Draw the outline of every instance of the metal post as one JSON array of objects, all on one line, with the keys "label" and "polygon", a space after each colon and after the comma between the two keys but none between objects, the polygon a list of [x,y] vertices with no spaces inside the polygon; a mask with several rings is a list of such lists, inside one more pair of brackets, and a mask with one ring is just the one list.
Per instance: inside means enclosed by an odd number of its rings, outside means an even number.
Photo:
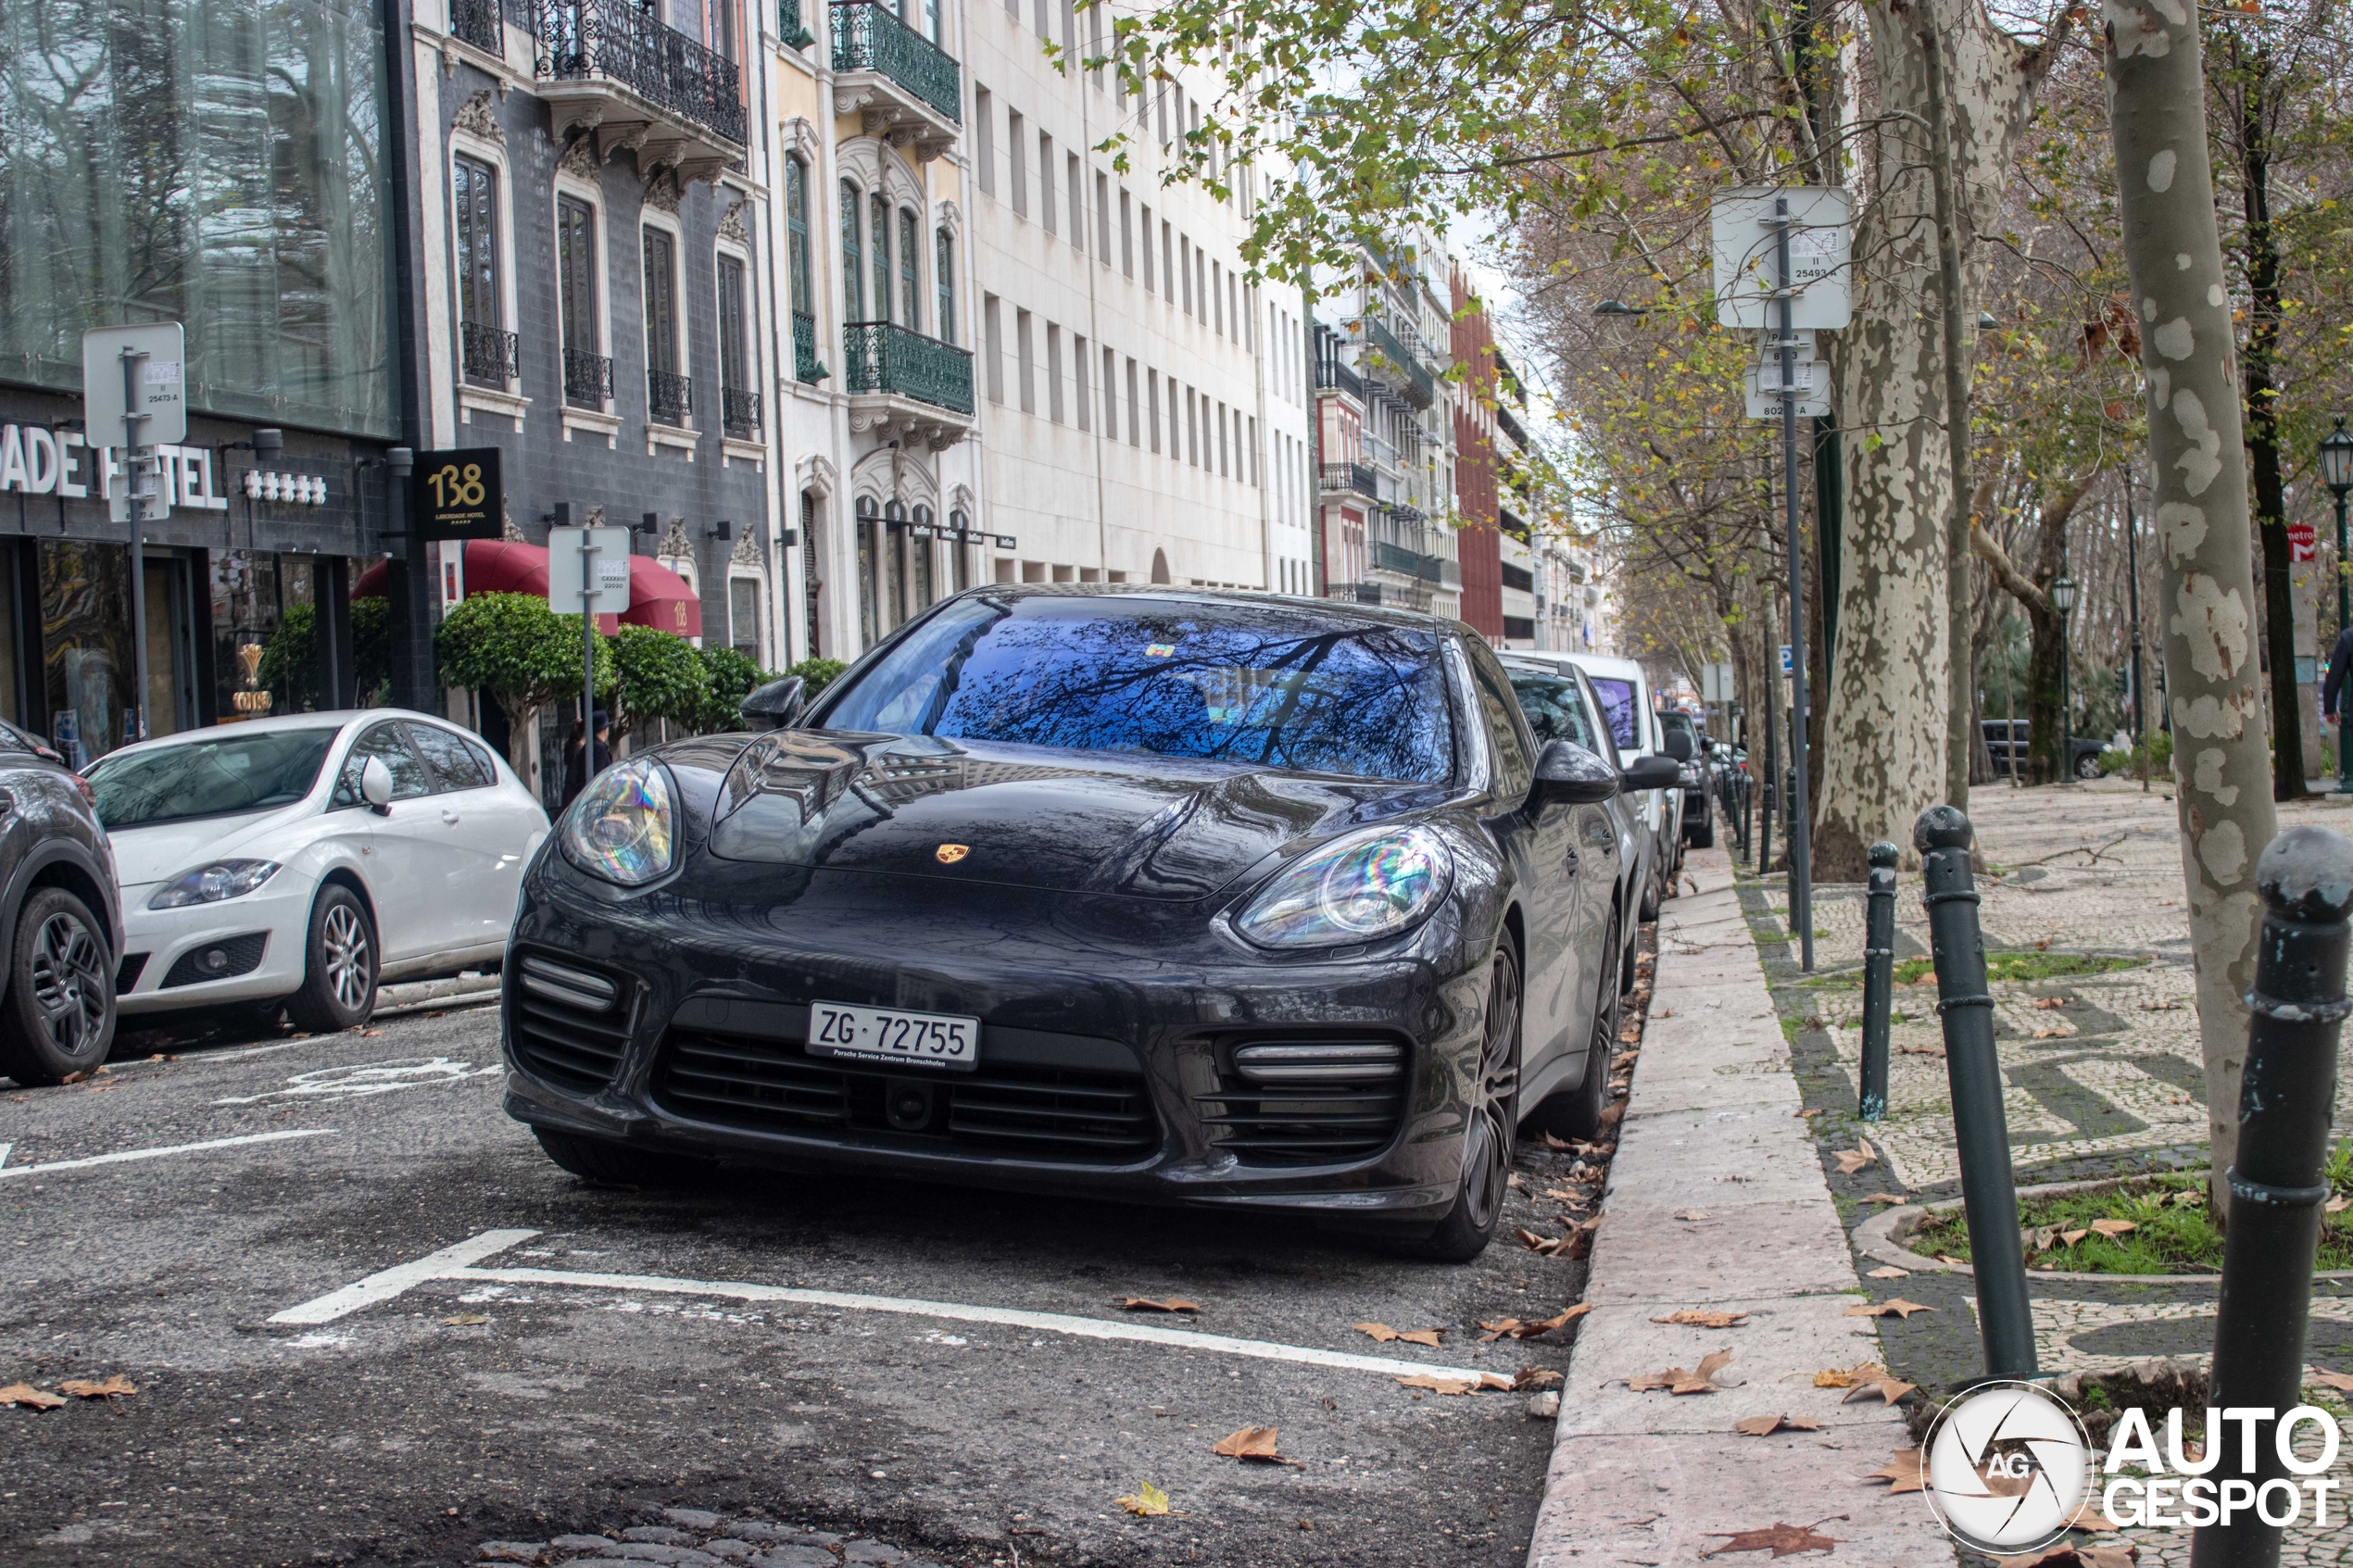
[{"label": "metal post", "polygon": [[583,528],[581,550],[582,592],[581,609],[584,625],[584,703],[582,710],[584,734],[584,782],[595,774],[593,763],[595,743],[594,657],[595,636],[593,605],[596,595],[595,558],[599,552],[593,541],[593,531]]},{"label": "metal post", "polygon": [[[1778,796],[1778,726],[1776,696],[1780,673],[1769,665],[1766,684],[1765,744],[1761,786],[1759,837],[1755,869],[1761,877],[1769,864],[1773,816]],[[1768,661],[1774,646],[1772,619],[1768,608],[1767,619]]]},{"label": "metal post", "polygon": [[1869,862],[1859,1107],[1860,1119],[1873,1123],[1883,1119],[1887,1104],[1892,1019],[1892,992],[1898,847],[1891,842],[1874,842],[1868,850]]},{"label": "metal post", "polygon": [[2133,475],[2129,462],[2124,475],[2124,497],[2127,527],[2129,609],[2132,621],[2131,640],[2131,674],[2133,696],[2133,718],[2136,747],[2140,752],[2142,782],[2145,793],[2147,786],[2147,747],[2143,684],[2143,645],[2138,589],[2136,519],[2133,503]]},{"label": "metal post", "polygon": [[1795,349],[1793,320],[1794,284],[1790,245],[1791,217],[1786,194],[1776,196],[1774,220],[1780,305],[1784,505],[1792,653],[1791,763],[1794,780],[1787,809],[1785,835],[1790,850],[1789,885],[1792,919],[1799,937],[1801,971],[1811,972],[1814,966],[1810,899],[1810,829],[1806,771],[1807,731],[1806,725],[1806,624],[1799,518],[1796,418],[1798,396],[1794,383]]},{"label": "metal post", "polygon": [[[2229,1214],[2208,1405],[2216,1409],[2263,1407],[2265,1417],[2233,1434],[2208,1432],[2208,1450],[2220,1458],[2211,1476],[2228,1497],[2240,1480],[2257,1486],[2285,1474],[2275,1449],[2276,1418],[2299,1406],[2313,1264],[2328,1184],[2324,1172],[2336,1085],[2337,1039],[2347,1012],[2347,918],[2353,911],[2353,843],[2325,828],[2286,828],[2266,848],[2258,866],[2258,886],[2267,909],[2259,947],[2240,1100],[2238,1158],[2227,1173]],[[2270,1568],[2281,1560],[2281,1526],[2265,1524],[2252,1508],[2241,1508],[2226,1522],[2195,1531],[2192,1568]]]},{"label": "metal post", "polygon": [[[2340,636],[2348,626],[2353,626],[2353,605],[2347,602],[2353,593],[2347,573],[2347,492],[2338,489],[2334,494],[2337,592]],[[2340,793],[2353,792],[2353,708],[2346,687],[2340,686],[2338,715],[2339,721],[2338,776]]]},{"label": "metal post", "polygon": [[2028,1298],[1999,1065],[1969,854],[1973,831],[1967,817],[1950,806],[1935,806],[1920,815],[1913,837],[1923,860],[1923,900],[1929,916],[1960,1172],[1987,1376],[2029,1379],[2039,1374]]},{"label": "metal post", "polygon": [[2071,609],[2061,611],[2059,734],[2058,764],[2060,774],[2057,783],[2071,783],[2074,779],[2074,761],[2072,754],[2072,729],[2070,675],[2071,655]]},{"label": "metal post", "polygon": [[[138,371],[148,357],[145,352],[126,348],[121,355],[125,395],[124,446],[121,472],[129,527],[132,635],[134,690],[127,716],[129,722],[125,744],[146,739],[149,673],[144,579],[143,525],[145,509],[142,485],[148,451],[139,444],[139,426],[149,416],[137,412],[142,404]],[[111,748],[112,737],[99,736],[100,748]]]}]

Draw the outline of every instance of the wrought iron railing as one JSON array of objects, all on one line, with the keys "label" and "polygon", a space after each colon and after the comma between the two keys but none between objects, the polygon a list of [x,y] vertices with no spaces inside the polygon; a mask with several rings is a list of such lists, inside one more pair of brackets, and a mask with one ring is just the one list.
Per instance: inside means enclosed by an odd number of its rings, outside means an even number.
[{"label": "wrought iron railing", "polygon": [[563,356],[564,399],[569,406],[601,410],[612,398],[612,361],[610,358],[578,349],[565,349]]},{"label": "wrought iron railing", "polygon": [[1317,363],[1315,383],[1318,387],[1343,391],[1362,401],[1365,395],[1362,381],[1353,368],[1335,360],[1327,360]]},{"label": "wrought iron railing", "polygon": [[1320,487],[1327,491],[1353,491],[1367,497],[1378,495],[1376,476],[1369,466],[1359,463],[1327,463],[1320,466]]},{"label": "wrought iron railing", "polygon": [[1384,542],[1376,541],[1370,544],[1371,566],[1432,583],[1441,581],[1443,563],[1439,558]]},{"label": "wrought iron railing", "polygon": [[1499,404],[1496,409],[1496,419],[1499,428],[1521,448],[1526,451],[1532,444],[1526,431],[1509,408]]},{"label": "wrought iron railing", "polygon": [[536,73],[542,80],[583,80],[602,77],[621,83],[664,110],[701,125],[739,146],[746,143],[746,119],[736,66],[659,19],[658,14],[627,0],[546,0],[541,11]]},{"label": "wrought iron railing", "polygon": [[796,379],[804,383],[816,384],[828,378],[830,372],[818,357],[817,324],[813,315],[795,310],[793,314],[793,332]]},{"label": "wrought iron railing", "polygon": [[648,405],[650,417],[654,421],[683,426],[692,414],[692,382],[687,376],[655,369],[648,371]]},{"label": "wrought iron railing", "polygon": [[778,35],[785,46],[796,50],[803,49],[815,41],[803,20],[800,0],[779,0]]},{"label": "wrought iron railing", "polygon": [[837,0],[828,9],[833,34],[833,66],[836,71],[875,70],[904,87],[950,120],[961,125],[960,68],[957,61],[900,20],[894,11],[873,0]]},{"label": "wrought iron railing", "polygon": [[460,322],[461,369],[463,379],[470,383],[503,390],[519,376],[519,337],[516,332],[470,322]]},{"label": "wrought iron railing", "polygon": [[495,56],[503,56],[504,48],[500,0],[449,0],[450,35],[471,45]]},{"label": "wrought iron railing", "polygon": [[852,322],[845,325],[845,390],[850,393],[879,392],[910,397],[965,415],[974,413],[972,353],[891,322]]},{"label": "wrought iron railing", "polygon": [[1378,362],[1368,359],[1365,367],[1365,372],[1395,392],[1404,402],[1422,410],[1431,407],[1435,395],[1434,377],[1378,318],[1369,316],[1362,319],[1367,341],[1378,355]]},{"label": "wrought iron railing", "polygon": [[722,387],[723,424],[725,434],[747,436],[758,432],[761,426],[761,397],[760,394],[731,387]]}]

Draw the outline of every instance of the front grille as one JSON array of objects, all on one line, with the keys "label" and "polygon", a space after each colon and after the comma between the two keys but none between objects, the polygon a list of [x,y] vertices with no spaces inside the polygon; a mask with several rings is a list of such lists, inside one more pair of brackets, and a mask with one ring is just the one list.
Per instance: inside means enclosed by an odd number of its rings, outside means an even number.
[{"label": "front grille", "polygon": [[631,996],[624,985],[613,977],[569,960],[560,960],[527,953],[510,971],[506,994],[511,1050],[522,1070],[560,1087],[587,1093],[608,1085],[617,1071],[629,1036]]},{"label": "front grille", "polygon": [[1350,1162],[1377,1155],[1393,1139],[1403,1112],[1410,1049],[1401,1041],[1374,1037],[1239,1038],[1219,1048],[1220,1083],[1217,1091],[1195,1096],[1202,1123],[1215,1131],[1216,1146],[1247,1165],[1308,1165]]},{"label": "front grille", "polygon": [[[889,1065],[808,1055],[801,1042],[674,1028],[666,1035],[653,1085],[656,1102],[682,1116],[755,1131],[803,1132],[826,1128],[894,1132],[976,1153],[1101,1164],[1125,1164],[1151,1154],[1158,1146],[1157,1125],[1139,1073],[989,1060],[971,1073],[894,1070]],[[927,1104],[919,1117],[893,1108],[892,1092],[912,1085],[928,1089]]]},{"label": "front grille", "polygon": [[[228,978],[250,972],[261,964],[268,939],[268,933],[251,933],[199,946],[182,954],[167,972],[159,988],[167,989]],[[118,992],[127,989],[118,979]]]},{"label": "front grille", "polygon": [[115,982],[115,989],[118,996],[129,993],[136,985],[151,955],[143,953],[126,953],[120,961]]}]

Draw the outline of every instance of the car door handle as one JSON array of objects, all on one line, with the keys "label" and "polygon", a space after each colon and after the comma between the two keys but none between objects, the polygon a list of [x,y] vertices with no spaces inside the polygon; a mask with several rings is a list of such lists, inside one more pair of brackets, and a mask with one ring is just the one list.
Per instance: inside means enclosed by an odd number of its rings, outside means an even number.
[{"label": "car door handle", "polygon": [[457,825],[460,821],[459,814],[446,809],[441,811],[441,817],[445,823],[450,825]]}]

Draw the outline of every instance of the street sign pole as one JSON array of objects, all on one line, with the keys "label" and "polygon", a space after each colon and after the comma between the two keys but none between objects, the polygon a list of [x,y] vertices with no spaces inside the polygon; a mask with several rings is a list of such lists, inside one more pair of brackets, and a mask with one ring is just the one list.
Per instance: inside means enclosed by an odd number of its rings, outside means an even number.
[{"label": "street sign pole", "polygon": [[145,350],[125,346],[120,355],[124,388],[124,449],[121,470],[128,517],[134,689],[129,710],[130,727],[127,743],[146,739],[149,672],[144,581],[143,525],[145,519],[144,483],[152,456],[139,442],[139,427],[150,417],[141,411],[140,372],[149,358]]},{"label": "street sign pole", "polygon": [[595,738],[594,717],[594,657],[595,640],[594,615],[597,577],[594,565],[598,550],[594,529],[581,529],[582,615],[584,629],[584,702],[583,710],[584,779],[593,776]]},{"label": "street sign pole", "polygon": [[1797,481],[1797,416],[1800,394],[1796,380],[1794,307],[1796,287],[1792,266],[1790,231],[1793,221],[1786,194],[1777,196],[1769,223],[1775,231],[1780,333],[1780,395],[1783,456],[1784,516],[1788,562],[1791,647],[1793,652],[1791,705],[1793,783],[1784,832],[1789,846],[1791,917],[1799,939],[1802,970],[1810,972],[1814,967],[1810,897],[1810,813],[1808,802],[1806,649],[1806,642]]}]

